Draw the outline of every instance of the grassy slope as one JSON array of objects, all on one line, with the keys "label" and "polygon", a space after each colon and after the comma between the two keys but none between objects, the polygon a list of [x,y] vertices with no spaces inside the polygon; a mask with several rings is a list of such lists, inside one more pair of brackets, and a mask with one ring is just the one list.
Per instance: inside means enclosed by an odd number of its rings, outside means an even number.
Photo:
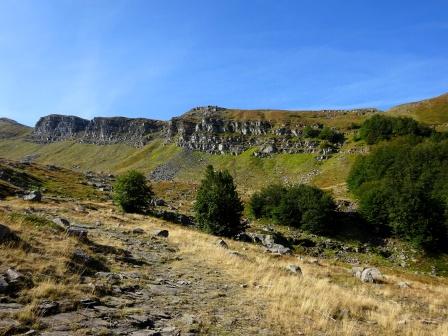
[{"label": "grassy slope", "polygon": [[5,118],[0,118],[0,139],[6,138],[10,138],[22,136],[28,134],[31,130],[31,128],[27,126],[18,123],[12,120]]},{"label": "grassy slope", "polygon": [[438,125],[445,129],[448,127],[448,94],[444,94],[444,95],[414,103],[405,104],[394,107],[387,112],[393,115],[408,116],[412,117],[418,120],[418,121],[433,125]]},{"label": "grassy slope", "polygon": [[[354,123],[358,124],[375,113],[363,111],[363,113],[344,111],[297,111],[281,110],[263,109],[253,110],[231,109],[212,113],[212,116],[222,119],[242,121],[256,120],[257,121],[269,121],[280,126],[283,124],[300,124],[307,125],[319,123],[332,127],[336,127],[343,130],[348,128]],[[190,111],[182,116],[183,119],[196,121],[201,120],[203,116],[202,112],[196,111]]]},{"label": "grassy slope", "polygon": [[[81,170],[105,171],[115,173],[120,173],[129,169],[137,169],[145,173],[149,173],[159,165],[165,163],[170,163],[180,168],[176,180],[197,184],[200,179],[207,164],[212,164],[218,169],[228,169],[235,178],[241,190],[249,193],[269,183],[276,182],[289,183],[308,182],[314,178],[313,183],[321,187],[330,188],[336,186],[336,195],[345,196],[345,191],[343,183],[355,155],[339,154],[327,161],[317,162],[313,154],[278,154],[268,158],[257,158],[251,155],[256,149],[250,149],[238,156],[228,155],[212,155],[200,152],[185,153],[179,148],[173,144],[164,144],[162,140],[155,140],[140,150],[126,145],[114,145],[100,146],[67,142],[62,142],[45,145],[36,144],[21,140],[14,140],[4,140],[0,142],[0,157],[16,160],[20,160],[29,155],[36,155],[36,162],[44,164],[52,164],[68,168],[78,165]],[[314,177],[312,173],[320,175]]]}]

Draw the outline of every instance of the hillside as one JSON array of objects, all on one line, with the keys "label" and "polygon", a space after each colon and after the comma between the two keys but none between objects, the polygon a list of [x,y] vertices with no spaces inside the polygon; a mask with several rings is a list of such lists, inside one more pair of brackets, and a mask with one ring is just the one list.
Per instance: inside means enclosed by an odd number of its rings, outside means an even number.
[{"label": "hillside", "polygon": [[[245,194],[249,194],[270,182],[295,183],[311,183],[331,191],[338,197],[349,198],[345,185],[345,180],[352,163],[357,155],[367,150],[363,143],[352,142],[355,127],[371,116],[381,112],[371,109],[308,111],[256,110],[229,109],[213,106],[195,108],[167,122],[140,118],[95,118],[91,121],[72,116],[51,115],[41,118],[34,129],[3,119],[0,123],[0,134],[4,135],[0,143],[0,157],[55,165],[79,171],[91,170],[118,173],[137,168],[154,181],[169,180],[196,184],[207,164],[211,164],[220,169],[227,168],[235,178],[239,188]],[[448,94],[416,103],[401,105],[386,112],[392,114],[407,115],[443,127],[445,121]],[[307,128],[319,132],[327,127],[344,136],[344,142],[331,144],[317,137],[309,137],[306,133]]]},{"label": "hillside", "polygon": [[414,118],[419,121],[430,125],[434,125],[442,129],[446,129],[448,126],[448,93],[437,97],[424,100],[416,102],[408,103],[396,106],[386,112],[397,116],[408,116]]},{"label": "hillside", "polygon": [[32,128],[21,124],[16,122],[16,121],[6,118],[0,118],[0,139],[16,138],[17,137],[23,136],[31,132]]},{"label": "hillside", "polygon": [[[15,186],[29,180],[29,186],[39,184],[46,189],[42,201],[30,203],[14,196],[0,202],[0,273],[2,296],[0,307],[0,335],[14,335],[29,332],[41,335],[116,335],[125,333],[131,335],[301,335],[329,334],[334,335],[444,335],[448,329],[445,292],[447,283],[446,278],[430,276],[431,266],[437,262],[439,272],[447,262],[445,257],[429,259],[398,242],[391,241],[384,245],[367,242],[329,239],[306,234],[290,228],[253,223],[248,232],[256,237],[281,239],[292,248],[293,253],[281,255],[267,252],[263,245],[227,239],[225,243],[217,244],[217,238],[200,232],[193,227],[177,225],[166,220],[135,214],[126,214],[118,210],[109,199],[109,193],[89,186],[89,178],[100,178],[90,173],[82,174],[49,166],[2,161],[0,170],[13,172],[7,177]],[[381,283],[365,283],[353,276],[350,270],[352,263],[378,266],[384,275]],[[167,202],[163,209],[177,208],[178,202],[169,198],[169,193],[179,186],[173,185],[165,193],[155,192]],[[411,266],[416,273],[399,265],[404,252],[410,259]]]}]

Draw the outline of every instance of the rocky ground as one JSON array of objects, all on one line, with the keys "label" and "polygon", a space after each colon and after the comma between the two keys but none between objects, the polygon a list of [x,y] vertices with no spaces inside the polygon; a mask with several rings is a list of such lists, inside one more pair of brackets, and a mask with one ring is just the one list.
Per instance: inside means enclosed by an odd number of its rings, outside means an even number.
[{"label": "rocky ground", "polygon": [[[77,213],[75,218],[58,216],[60,211],[67,211],[65,204],[58,208],[46,206],[32,210],[34,214],[53,218],[59,225],[76,222],[72,227],[86,232],[87,237],[73,253],[81,275],[78,282],[85,296],[74,299],[49,300],[43,299],[33,302],[33,321],[20,321],[20,314],[28,309],[30,305],[20,299],[20,291],[4,289],[0,297],[0,331],[6,335],[22,333],[46,335],[180,335],[207,334],[264,334],[259,322],[263,315],[263,302],[245,297],[244,290],[237,281],[232,281],[219,269],[190,258],[179,250],[175,243],[171,242],[168,230],[155,228],[163,222],[156,220],[151,226],[135,227],[136,220],[116,216],[100,217],[104,220],[86,224],[79,224],[80,220],[89,220],[92,209]],[[7,265],[3,260],[0,264],[2,269],[16,269],[19,278],[36,277],[19,265]],[[23,204],[14,204],[6,211],[27,211]],[[258,314],[247,314],[244,308],[247,304],[257,309]],[[265,334],[273,334],[266,329]]]}]

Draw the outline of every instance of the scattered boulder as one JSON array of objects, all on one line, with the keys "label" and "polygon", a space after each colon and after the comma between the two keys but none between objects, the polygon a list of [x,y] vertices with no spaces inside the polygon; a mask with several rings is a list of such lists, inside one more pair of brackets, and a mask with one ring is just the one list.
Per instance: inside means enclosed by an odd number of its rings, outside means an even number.
[{"label": "scattered boulder", "polygon": [[383,276],[380,271],[376,268],[372,267],[372,268],[365,268],[361,274],[361,281],[365,282],[374,283],[379,283],[383,282]]},{"label": "scattered boulder", "polygon": [[30,193],[26,194],[23,198],[24,200],[29,201],[36,202],[40,202],[42,199],[42,193],[39,191],[31,191]]},{"label": "scattered boulder", "polygon": [[288,265],[287,268],[288,271],[297,275],[302,275],[302,271],[300,267],[301,266],[295,265],[291,264],[293,265]]},{"label": "scattered boulder", "polygon": [[70,227],[70,223],[67,219],[59,217],[57,217],[53,219],[53,223],[57,225],[59,227],[65,230],[66,230]]},{"label": "scattered boulder", "polygon": [[400,288],[405,289],[410,288],[410,287],[409,283],[405,282],[406,281],[402,281],[400,282],[396,285]]},{"label": "scattered boulder", "polygon": [[9,289],[9,285],[4,276],[0,275],[0,293],[7,293]]},{"label": "scattered boulder", "polygon": [[165,200],[159,198],[155,198],[151,200],[151,205],[154,206],[166,206],[167,204]]},{"label": "scattered boulder", "polygon": [[67,233],[70,237],[71,236],[78,238],[80,240],[87,240],[87,236],[88,234],[87,230],[77,227],[70,227],[67,229]]},{"label": "scattered boulder", "polygon": [[146,232],[141,228],[134,228],[132,231],[133,234],[143,234]]},{"label": "scattered boulder", "polygon": [[156,237],[160,237],[167,238],[169,235],[169,231],[167,230],[157,230],[154,232],[154,236]]},{"label": "scattered boulder", "polygon": [[288,248],[280,244],[273,244],[269,246],[266,246],[266,252],[270,252],[270,253],[282,255],[286,254],[290,254],[291,252],[290,248]]},{"label": "scattered boulder", "polygon": [[378,269],[374,267],[366,267],[368,268],[360,267],[353,267],[351,272],[355,277],[359,278],[362,282],[373,283],[381,283],[384,281],[384,277]]},{"label": "scattered boulder", "polygon": [[102,261],[92,257],[82,250],[80,249],[76,249],[71,256],[69,263],[68,261],[68,266],[69,270],[75,273],[80,273],[84,275],[92,275],[99,271],[109,272],[109,269]]},{"label": "scattered boulder", "polygon": [[242,233],[238,233],[235,237],[235,241],[236,240],[244,242],[253,242],[252,237],[248,234],[245,232],[240,232]]},{"label": "scattered boulder", "polygon": [[5,278],[2,278],[7,281],[8,287],[7,285],[8,291],[10,291],[15,292],[23,288],[27,288],[31,287],[33,283],[31,278],[26,276],[12,268],[8,268],[4,274]]},{"label": "scattered boulder", "polygon": [[222,248],[227,249],[229,248],[227,243],[222,239],[218,239],[218,242],[217,240],[216,245]]},{"label": "scattered boulder", "polygon": [[0,225],[0,243],[16,242],[20,241],[20,239],[8,226],[1,224]]},{"label": "scattered boulder", "polygon": [[47,316],[54,315],[58,313],[59,313],[59,303],[54,301],[43,301],[38,305],[36,309],[39,316]]}]

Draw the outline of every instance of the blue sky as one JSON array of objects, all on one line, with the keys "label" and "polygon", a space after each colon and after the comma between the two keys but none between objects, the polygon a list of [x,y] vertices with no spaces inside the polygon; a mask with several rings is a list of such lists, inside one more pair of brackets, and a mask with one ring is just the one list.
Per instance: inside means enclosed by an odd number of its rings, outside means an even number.
[{"label": "blue sky", "polygon": [[395,104],[435,96],[448,91],[448,1],[377,1],[221,0],[141,0],[77,0],[0,0],[0,115],[32,126],[40,116],[55,113],[78,115],[87,118],[98,116],[123,116],[168,119],[198,105],[217,105],[226,107],[298,109],[343,108],[370,106],[385,109]]}]

